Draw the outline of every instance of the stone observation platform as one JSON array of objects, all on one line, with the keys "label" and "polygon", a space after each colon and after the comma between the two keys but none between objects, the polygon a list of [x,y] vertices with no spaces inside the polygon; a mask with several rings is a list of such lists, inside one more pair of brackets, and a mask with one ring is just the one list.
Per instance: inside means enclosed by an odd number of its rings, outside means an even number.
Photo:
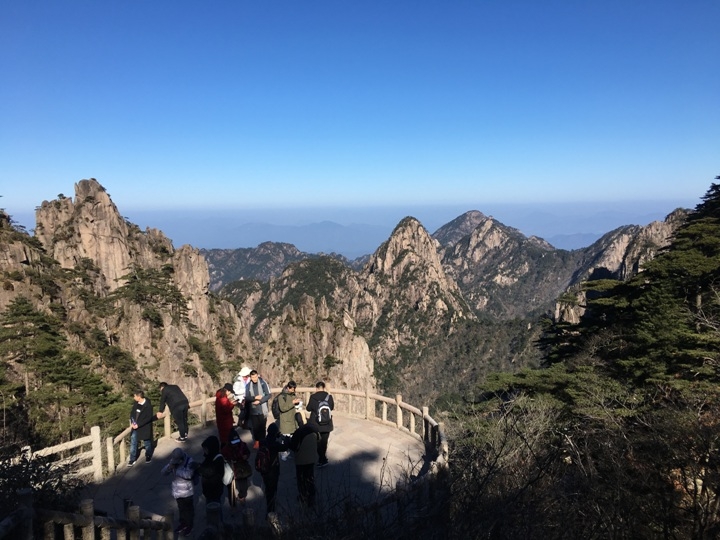
[{"label": "stone observation platform", "polygon": [[[403,402],[401,396],[390,398],[369,392],[332,389],[335,401],[334,430],[330,436],[328,450],[329,466],[314,469],[317,491],[317,506],[325,515],[367,506],[380,502],[387,496],[412,485],[419,478],[447,463],[447,446],[441,426],[429,416],[427,408],[419,409]],[[174,448],[180,447],[197,461],[203,461],[202,443],[209,435],[218,435],[214,422],[214,397],[191,402],[191,416],[195,418],[186,443],[177,442],[177,432],[171,434],[169,414],[164,419],[164,435],[158,439],[152,461],[147,463],[142,452],[133,467],[127,467],[128,429],[116,437],[107,439],[101,458],[93,458],[96,481],[87,488],[83,496],[92,500],[96,514],[119,518],[126,515],[128,507],[139,507],[144,517],[172,516],[177,524],[177,505],[171,494],[171,476],[162,475],[161,471]],[[266,510],[261,475],[254,470],[254,451],[249,429],[237,431],[252,450],[250,461],[253,468],[246,504],[233,508],[223,499],[222,515],[225,523],[262,526],[265,522]],[[304,513],[298,501],[294,462],[291,456],[287,461],[282,462],[276,507],[276,511],[282,520],[298,519]],[[198,484],[195,495],[196,509],[195,537],[199,537],[206,524],[205,503]],[[314,388],[298,388],[298,393],[306,402]],[[101,446],[100,438],[94,437],[93,448]],[[272,391],[275,397],[281,389],[274,387]],[[274,420],[270,414],[268,424]]]}]

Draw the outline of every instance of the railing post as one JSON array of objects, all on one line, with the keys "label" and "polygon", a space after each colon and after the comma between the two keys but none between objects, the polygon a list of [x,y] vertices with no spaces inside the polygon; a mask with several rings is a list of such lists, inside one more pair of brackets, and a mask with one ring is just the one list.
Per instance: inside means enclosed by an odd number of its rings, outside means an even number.
[{"label": "railing post", "polygon": [[255,510],[251,508],[245,508],[243,511],[243,522],[248,536],[254,537],[256,525],[255,514]]},{"label": "railing post", "polygon": [[427,443],[429,439],[428,434],[428,430],[429,424],[428,420],[429,414],[429,408],[426,406],[422,406],[422,440]]},{"label": "railing post", "polygon": [[409,429],[411,434],[416,434],[415,424],[416,422],[415,414],[411,412],[409,412]]},{"label": "railing post", "polygon": [[133,526],[131,528],[130,533],[128,537],[131,540],[140,540],[140,507],[136,505],[132,505],[127,508],[127,520],[131,522]]},{"label": "railing post", "polygon": [[398,429],[400,429],[403,425],[402,410],[400,404],[401,406],[402,400],[402,395],[398,394],[396,396],[396,424]]},{"label": "railing post", "polygon": [[159,534],[159,538],[163,540],[174,540],[173,523],[174,517],[173,513],[165,514],[164,521],[165,524]]},{"label": "railing post", "polygon": [[125,444],[125,439],[123,439],[119,441],[119,465],[121,465],[125,463],[127,458],[126,459],[127,452]]},{"label": "railing post", "polygon": [[200,414],[201,420],[201,424],[204,428],[207,424],[207,398],[203,397]]},{"label": "railing post", "polygon": [[[365,390],[365,419],[368,420],[371,418],[370,414],[371,408],[370,390],[370,386],[368,383]],[[374,406],[372,409],[372,417],[375,416]]]},{"label": "railing post", "polygon": [[95,540],[94,513],[94,504],[92,499],[85,499],[80,502],[80,510],[86,522],[82,526],[82,540]]},{"label": "railing post", "polygon": [[169,406],[166,405],[164,411],[164,436],[169,438],[171,435],[171,417],[170,413]]},{"label": "railing post", "polygon": [[99,426],[91,426],[92,448],[93,456],[92,460],[94,481],[101,482],[103,479],[102,449],[101,438],[101,432]]},{"label": "railing post", "polygon": [[220,504],[216,502],[211,502],[206,504],[206,525],[210,527],[214,527],[216,531],[219,531],[220,526],[222,519],[222,508]]},{"label": "railing post", "polygon": [[449,450],[447,440],[445,440],[439,435],[444,432],[445,434],[444,423],[438,423],[438,438],[439,454],[443,456],[444,467],[448,467],[449,454]]},{"label": "railing post", "polygon": [[107,456],[108,474],[109,476],[115,474],[115,459],[113,441],[113,437],[108,437],[106,440],[106,450]]}]

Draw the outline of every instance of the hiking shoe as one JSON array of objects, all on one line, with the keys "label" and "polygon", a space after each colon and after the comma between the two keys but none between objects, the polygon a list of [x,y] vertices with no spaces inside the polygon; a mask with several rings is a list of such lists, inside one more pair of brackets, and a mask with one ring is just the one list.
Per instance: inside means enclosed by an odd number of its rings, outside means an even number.
[{"label": "hiking shoe", "polygon": [[179,442],[187,442],[188,438],[186,436],[184,437],[180,437],[176,440]]},{"label": "hiking shoe", "polygon": [[323,462],[319,462],[317,465],[318,468],[322,468],[327,466],[330,463],[327,460]]},{"label": "hiking shoe", "polygon": [[133,461],[129,461],[127,464],[128,467],[132,467],[136,462],[134,459]]},{"label": "hiking shoe", "polygon": [[192,533],[192,528],[187,526],[183,528],[179,533],[180,536],[190,536]]},{"label": "hiking shoe", "polygon": [[152,456],[146,456],[146,463],[147,463],[151,462],[152,458]]}]

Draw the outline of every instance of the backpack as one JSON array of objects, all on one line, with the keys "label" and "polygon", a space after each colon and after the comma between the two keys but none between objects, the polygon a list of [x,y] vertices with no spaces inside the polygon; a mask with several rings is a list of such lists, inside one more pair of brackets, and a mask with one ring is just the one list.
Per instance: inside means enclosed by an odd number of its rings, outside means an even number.
[{"label": "backpack", "polygon": [[329,403],[326,398],[318,403],[317,414],[317,421],[319,425],[327,425],[331,423],[332,417],[332,411]]},{"label": "backpack", "polygon": [[276,420],[280,418],[281,413],[279,405],[279,400],[277,397],[273,399],[271,407],[272,414],[273,416]]},{"label": "backpack", "polygon": [[230,485],[234,479],[234,473],[232,465],[219,454],[215,459],[219,457],[223,460],[224,467],[224,471],[222,480],[224,485]]},{"label": "backpack", "polygon": [[261,444],[257,452],[255,459],[255,470],[262,474],[266,474],[270,471],[271,465],[272,460],[269,448],[265,444]]}]

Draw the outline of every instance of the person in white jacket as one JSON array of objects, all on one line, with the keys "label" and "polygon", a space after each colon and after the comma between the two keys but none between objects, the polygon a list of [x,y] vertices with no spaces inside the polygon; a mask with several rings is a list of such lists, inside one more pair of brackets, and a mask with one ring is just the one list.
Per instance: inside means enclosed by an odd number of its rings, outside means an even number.
[{"label": "person in white jacket", "polygon": [[165,475],[173,475],[171,487],[172,496],[175,498],[178,506],[179,520],[179,524],[175,531],[179,536],[189,536],[192,532],[194,521],[194,493],[193,478],[198,465],[194,462],[192,458],[179,448],[175,448],[172,452],[168,464],[164,466],[161,472]]},{"label": "person in white jacket", "polygon": [[236,376],[233,382],[233,392],[238,400],[236,405],[239,409],[238,419],[236,427],[243,429],[247,429],[248,413],[245,400],[246,386],[250,379],[249,375],[252,370],[245,365]]}]

